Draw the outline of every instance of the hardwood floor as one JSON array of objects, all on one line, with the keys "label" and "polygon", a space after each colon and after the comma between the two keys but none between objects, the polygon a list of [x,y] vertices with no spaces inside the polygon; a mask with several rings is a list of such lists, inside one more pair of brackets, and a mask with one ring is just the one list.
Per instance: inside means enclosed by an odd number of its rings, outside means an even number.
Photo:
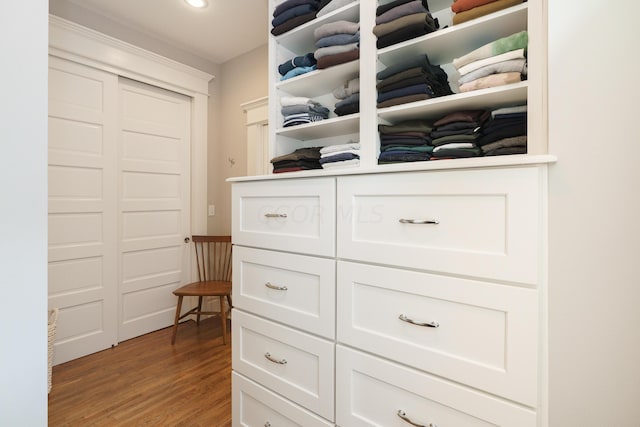
[{"label": "hardwood floor", "polygon": [[49,426],[181,426],[224,427],[231,426],[231,344],[223,345],[221,330],[217,317],[201,321],[199,328],[193,321],[183,322],[179,327],[175,345],[171,345],[171,327],[123,342],[115,347],[53,367],[52,376],[52,389],[49,395]]}]

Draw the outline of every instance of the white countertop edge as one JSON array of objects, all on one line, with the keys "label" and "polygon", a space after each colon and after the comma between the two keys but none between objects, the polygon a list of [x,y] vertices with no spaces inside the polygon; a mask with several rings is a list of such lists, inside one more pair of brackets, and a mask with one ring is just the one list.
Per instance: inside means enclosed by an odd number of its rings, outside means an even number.
[{"label": "white countertop edge", "polygon": [[327,170],[321,169],[265,175],[230,177],[225,180],[229,182],[238,182],[272,180],[333,176],[390,173],[459,169],[472,169],[494,167],[505,167],[554,163],[558,159],[553,155],[525,155],[511,155],[441,160],[434,160],[419,162],[411,162],[382,165],[376,165],[370,168],[362,167],[346,167],[342,169],[338,168]]}]

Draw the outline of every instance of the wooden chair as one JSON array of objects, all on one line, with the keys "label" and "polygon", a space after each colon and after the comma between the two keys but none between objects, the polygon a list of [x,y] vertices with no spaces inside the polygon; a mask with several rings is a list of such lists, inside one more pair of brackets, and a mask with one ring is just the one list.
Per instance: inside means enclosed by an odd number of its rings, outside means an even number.
[{"label": "wooden chair", "polygon": [[[232,284],[231,280],[232,268],[232,248],[230,236],[197,236],[191,236],[195,247],[198,272],[198,281],[183,286],[173,291],[174,295],[178,296],[178,300],[171,343],[175,343],[179,320],[187,316],[195,314],[198,326],[201,315],[217,315],[218,312],[202,310],[203,298],[211,296],[218,297],[220,306],[220,315],[223,338],[223,343],[227,344],[227,319],[232,307],[231,298]],[[198,302],[197,306],[180,315],[184,296],[198,296]],[[225,296],[228,303],[228,311],[224,307],[224,302]]]}]

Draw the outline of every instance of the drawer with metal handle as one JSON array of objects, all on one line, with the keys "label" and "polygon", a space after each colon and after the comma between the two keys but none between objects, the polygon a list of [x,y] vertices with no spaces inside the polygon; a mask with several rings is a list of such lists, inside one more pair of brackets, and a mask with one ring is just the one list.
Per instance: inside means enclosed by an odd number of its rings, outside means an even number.
[{"label": "drawer with metal handle", "polygon": [[234,244],[325,256],[335,256],[335,178],[326,178],[303,178],[278,181],[276,186],[272,181],[235,182],[232,188],[232,213],[233,217],[232,234]]},{"label": "drawer with metal handle", "polygon": [[334,346],[332,342],[234,309],[232,314],[233,340],[232,364],[233,370],[252,379],[267,388],[308,409],[329,420],[333,420],[334,406]]}]

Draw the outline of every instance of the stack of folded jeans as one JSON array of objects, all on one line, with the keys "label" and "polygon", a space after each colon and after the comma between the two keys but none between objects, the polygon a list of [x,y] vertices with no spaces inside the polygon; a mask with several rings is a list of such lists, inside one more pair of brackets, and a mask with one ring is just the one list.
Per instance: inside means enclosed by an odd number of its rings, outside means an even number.
[{"label": "stack of folded jeans", "polygon": [[283,127],[288,127],[325,120],[329,117],[329,109],[323,106],[318,102],[306,97],[290,97],[284,96],[280,98],[281,108],[281,112],[283,116]]},{"label": "stack of folded jeans", "polygon": [[453,94],[446,73],[440,66],[430,64],[427,55],[422,54],[397,63],[377,73],[377,86],[378,92],[377,107],[381,108]]},{"label": "stack of folded jeans", "polygon": [[310,72],[316,69],[316,61],[313,53],[307,53],[307,54],[294,57],[290,60],[283,63],[278,66],[278,71],[282,77],[281,80],[286,80],[293,77]]},{"label": "stack of folded jeans", "polygon": [[477,157],[482,155],[482,151],[478,146],[477,142],[481,136],[481,128],[490,115],[489,111],[481,110],[463,110],[448,114],[434,122],[434,128],[431,133],[432,143],[435,147],[433,151],[432,159]]},{"label": "stack of folded jeans", "polygon": [[460,24],[479,17],[522,3],[527,0],[454,0],[451,8],[454,13],[452,21],[453,24]]},{"label": "stack of folded jeans", "polygon": [[334,89],[332,92],[335,98],[339,100],[335,105],[334,113],[339,116],[342,116],[359,112],[359,95],[360,89],[359,78],[354,78],[344,83],[344,85]]},{"label": "stack of folded jeans", "polygon": [[359,59],[359,44],[360,38],[359,27],[359,23],[344,20],[340,20],[324,24],[314,30],[315,44],[317,48],[314,54],[317,61],[318,70]]},{"label": "stack of folded jeans", "polygon": [[378,128],[380,135],[380,153],[378,159],[378,164],[384,164],[404,162],[426,161],[430,159],[432,152],[434,148],[431,142],[430,134],[432,129],[431,123],[423,120],[407,120],[391,125],[379,125]]},{"label": "stack of folded jeans", "polygon": [[287,0],[275,7],[273,14],[271,33],[276,36],[282,34],[316,18],[316,14],[319,9],[319,0]]},{"label": "stack of folded jeans", "polygon": [[320,151],[321,147],[311,147],[307,148],[300,148],[291,153],[273,158],[271,162],[273,166],[273,173],[279,173],[299,171],[305,170],[320,169],[322,168],[319,161],[320,157]]},{"label": "stack of folded jeans", "polygon": [[396,0],[389,3],[378,6],[376,10],[376,24],[373,29],[373,33],[377,36],[377,46],[379,49],[404,41],[411,39],[436,31],[439,27],[438,20],[433,18],[428,9],[428,5],[427,0]]},{"label": "stack of folded jeans", "polygon": [[486,44],[463,56],[453,60],[453,65],[461,75],[458,81],[460,93],[486,88],[495,87],[519,82],[527,77],[527,65],[526,52],[528,41],[528,31],[522,31]]},{"label": "stack of folded jeans", "polygon": [[491,112],[491,118],[485,124],[482,129],[482,135],[477,142],[485,156],[497,155],[518,154],[527,154],[527,105],[516,106],[497,109]]},{"label": "stack of folded jeans", "polygon": [[354,167],[359,165],[360,159],[360,144],[356,142],[350,142],[345,144],[332,145],[323,147],[320,151],[320,163],[324,169],[329,169],[345,167]]}]

